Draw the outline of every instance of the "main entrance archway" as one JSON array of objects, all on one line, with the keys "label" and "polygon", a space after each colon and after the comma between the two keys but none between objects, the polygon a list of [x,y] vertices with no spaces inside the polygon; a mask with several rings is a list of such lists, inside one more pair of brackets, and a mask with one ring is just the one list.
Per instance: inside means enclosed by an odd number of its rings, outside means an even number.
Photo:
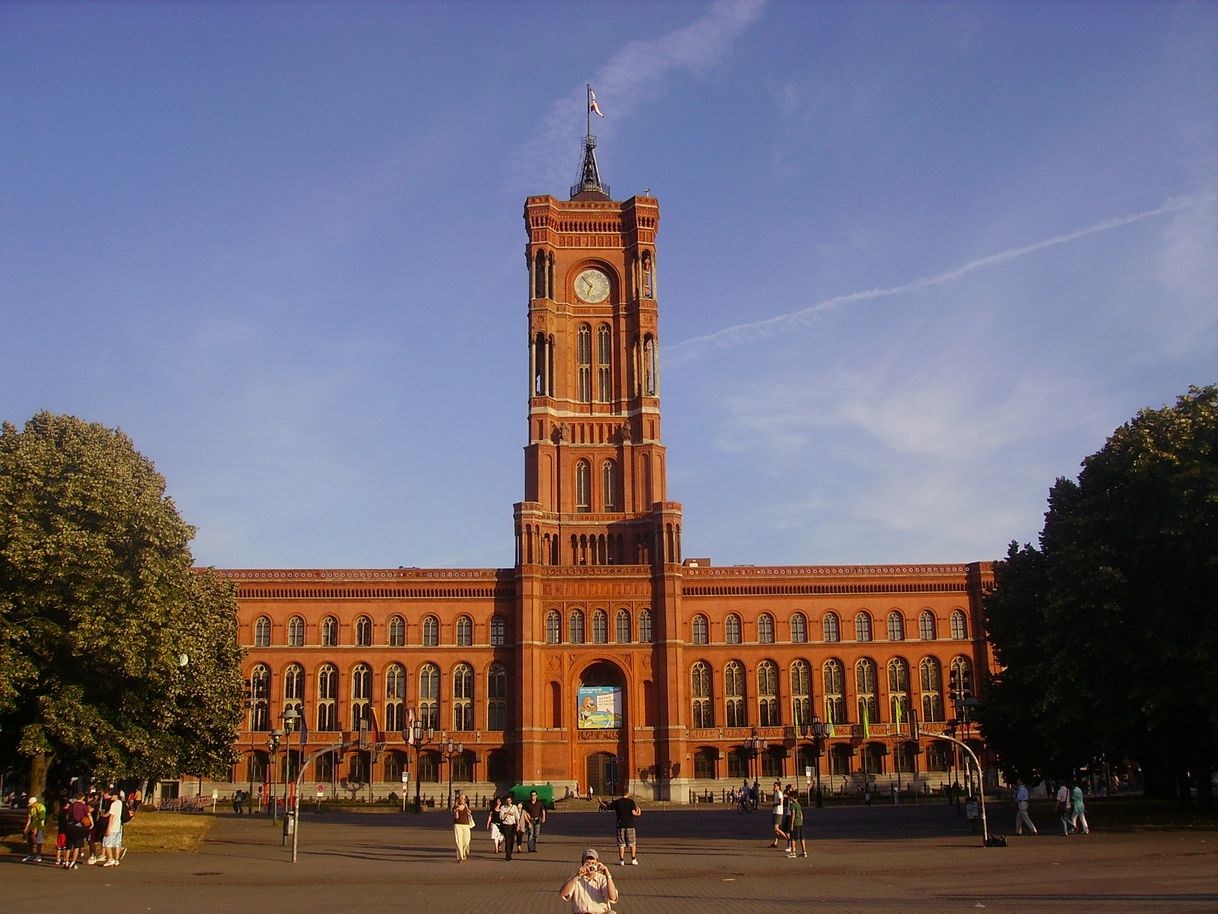
[{"label": "main entrance archway", "polygon": [[618,757],[608,752],[598,752],[588,756],[586,764],[586,783],[596,795],[603,797],[617,794],[619,790],[617,777],[619,768]]}]

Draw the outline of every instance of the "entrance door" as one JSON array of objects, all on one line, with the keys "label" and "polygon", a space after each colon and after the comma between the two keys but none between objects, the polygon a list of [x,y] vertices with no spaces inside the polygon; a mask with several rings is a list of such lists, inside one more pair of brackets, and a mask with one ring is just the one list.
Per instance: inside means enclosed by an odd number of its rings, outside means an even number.
[{"label": "entrance door", "polygon": [[615,756],[603,752],[590,755],[587,760],[586,771],[586,783],[599,797],[614,796],[617,792],[617,785],[616,781],[617,765]]}]

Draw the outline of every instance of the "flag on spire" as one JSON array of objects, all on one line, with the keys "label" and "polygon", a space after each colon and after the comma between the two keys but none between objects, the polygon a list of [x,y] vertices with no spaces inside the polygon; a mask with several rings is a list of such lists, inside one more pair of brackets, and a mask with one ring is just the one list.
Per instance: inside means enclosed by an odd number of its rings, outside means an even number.
[{"label": "flag on spire", "polygon": [[594,113],[600,117],[604,117],[603,113],[599,107],[595,93],[589,85],[588,92],[589,113]]}]

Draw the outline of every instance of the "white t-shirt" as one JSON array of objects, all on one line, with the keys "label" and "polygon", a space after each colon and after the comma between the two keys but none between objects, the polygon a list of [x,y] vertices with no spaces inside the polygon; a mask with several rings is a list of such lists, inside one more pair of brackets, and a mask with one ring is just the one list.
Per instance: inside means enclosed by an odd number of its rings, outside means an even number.
[{"label": "white t-shirt", "polygon": [[123,804],[121,800],[114,798],[111,802],[108,809],[108,817],[107,834],[112,835],[121,833],[122,829],[122,816]]}]

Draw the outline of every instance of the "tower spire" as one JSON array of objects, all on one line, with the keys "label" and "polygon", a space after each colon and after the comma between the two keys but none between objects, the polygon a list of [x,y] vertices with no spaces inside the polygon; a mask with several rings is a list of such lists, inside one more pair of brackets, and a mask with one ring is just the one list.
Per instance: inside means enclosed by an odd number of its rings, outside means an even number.
[{"label": "tower spire", "polygon": [[591,117],[593,113],[603,117],[593,89],[589,83],[586,87],[587,97],[586,113],[587,117],[587,129],[579,179],[577,183],[571,187],[571,199],[610,199],[609,186],[601,181],[595,151],[597,139],[591,132]]}]

